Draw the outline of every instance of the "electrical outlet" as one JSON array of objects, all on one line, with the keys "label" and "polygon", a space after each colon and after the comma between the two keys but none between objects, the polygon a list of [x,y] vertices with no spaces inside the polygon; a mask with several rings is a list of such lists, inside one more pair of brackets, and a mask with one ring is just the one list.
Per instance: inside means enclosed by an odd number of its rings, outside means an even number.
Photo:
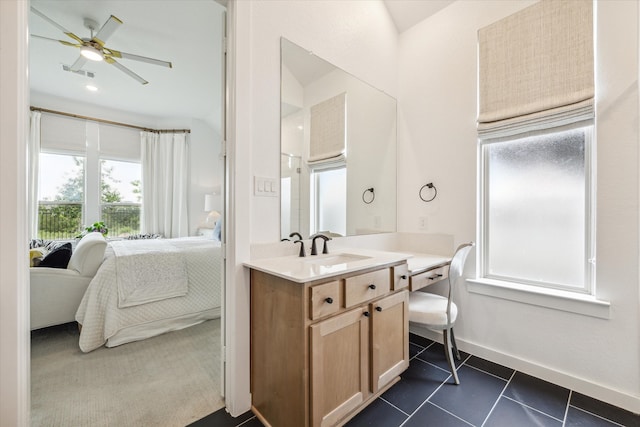
[{"label": "electrical outlet", "polygon": [[418,228],[421,230],[426,230],[427,226],[427,218],[423,216],[422,216],[418,218]]}]

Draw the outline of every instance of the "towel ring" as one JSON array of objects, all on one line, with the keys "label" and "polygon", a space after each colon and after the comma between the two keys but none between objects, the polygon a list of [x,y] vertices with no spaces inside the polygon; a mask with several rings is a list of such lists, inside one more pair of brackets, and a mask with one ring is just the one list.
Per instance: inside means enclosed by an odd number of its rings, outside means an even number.
[{"label": "towel ring", "polygon": [[[369,188],[365,190],[362,195],[362,199],[365,204],[371,204],[375,199],[375,197],[374,188]],[[366,198],[367,197],[365,197],[368,192],[371,192],[370,200],[368,202]]]},{"label": "towel ring", "polygon": [[[433,183],[427,183],[421,187],[419,191],[419,198],[425,202],[429,202],[435,199],[437,195],[437,190]],[[422,195],[422,193],[425,188],[433,189],[434,191],[434,196],[429,199],[425,199]]]}]

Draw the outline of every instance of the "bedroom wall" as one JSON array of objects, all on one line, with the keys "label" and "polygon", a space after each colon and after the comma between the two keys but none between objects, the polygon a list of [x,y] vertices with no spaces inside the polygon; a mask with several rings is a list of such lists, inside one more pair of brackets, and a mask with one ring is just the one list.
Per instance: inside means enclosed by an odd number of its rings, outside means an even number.
[{"label": "bedroom wall", "polygon": [[[207,213],[204,212],[204,196],[209,193],[213,193],[214,189],[220,190],[223,176],[223,162],[220,157],[221,137],[209,120],[203,120],[191,118],[164,118],[115,110],[52,96],[36,92],[31,92],[31,105],[43,108],[130,124],[145,127],[160,129],[190,129],[190,180],[188,200],[189,216],[189,229],[190,235],[196,235],[198,227],[204,223]],[[218,196],[219,211],[222,207],[220,195]]]},{"label": "bedroom wall", "polygon": [[[596,86],[597,134],[597,297],[611,302],[611,319],[603,319],[471,293],[462,288],[458,296],[461,312],[456,338],[475,353],[640,413],[640,358],[638,261],[638,3],[625,1],[596,2],[597,24]],[[399,201],[407,209],[399,209],[399,231],[419,231],[418,216],[427,217],[426,231],[454,234],[456,244],[476,238],[476,70],[477,30],[531,4],[529,1],[458,1],[400,36],[399,74],[400,140]],[[432,180],[438,189],[437,200],[424,204],[416,196],[419,186]]]}]

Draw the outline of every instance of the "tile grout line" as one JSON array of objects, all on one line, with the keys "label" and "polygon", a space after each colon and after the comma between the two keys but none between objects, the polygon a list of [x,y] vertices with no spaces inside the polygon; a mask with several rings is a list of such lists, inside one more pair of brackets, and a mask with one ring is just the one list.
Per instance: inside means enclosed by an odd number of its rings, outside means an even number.
[{"label": "tile grout line", "polygon": [[524,403],[507,396],[503,396],[504,398],[509,400],[522,406],[532,410],[548,417],[558,421],[564,424],[564,421],[549,414],[533,407]]},{"label": "tile grout line", "polygon": [[234,427],[241,427],[241,426],[246,424],[250,421],[256,418],[255,414],[254,416],[253,416],[239,424],[238,424]]},{"label": "tile grout line", "polygon": [[566,425],[567,415],[568,417],[568,412],[570,405],[571,397],[572,399],[573,390],[569,390],[569,393],[565,409],[563,421],[562,419],[562,425],[563,427]]},{"label": "tile grout line", "polygon": [[606,421],[614,424],[621,427],[624,427],[624,425],[612,420],[600,415],[596,414],[584,409],[578,407],[574,405],[569,404],[568,406],[569,406],[575,409],[593,416]]},{"label": "tile grout line", "polygon": [[509,385],[514,377],[516,372],[518,371],[514,370],[510,377],[507,381],[500,394],[497,398],[482,424],[480,426],[484,426],[496,407],[501,397],[503,396],[506,389]]},{"label": "tile grout line", "polygon": [[[423,407],[436,392],[442,388],[442,387],[451,376],[450,374],[446,379],[444,379],[438,387],[411,413],[407,419],[403,421],[399,427],[403,426],[410,420],[412,416],[416,414],[419,409]],[[423,361],[420,358],[419,360],[424,363],[428,363]]]}]

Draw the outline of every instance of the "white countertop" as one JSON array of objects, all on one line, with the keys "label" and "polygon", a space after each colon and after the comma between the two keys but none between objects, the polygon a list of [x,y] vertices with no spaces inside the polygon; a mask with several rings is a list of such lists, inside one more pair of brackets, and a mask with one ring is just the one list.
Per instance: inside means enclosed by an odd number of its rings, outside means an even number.
[{"label": "white countertop", "polygon": [[441,265],[447,264],[451,261],[451,257],[447,257],[439,255],[426,254],[418,253],[410,253],[411,257],[407,260],[409,273],[411,275],[415,275],[421,273],[425,271]]},{"label": "white countertop", "polygon": [[295,282],[302,283],[328,278],[337,275],[394,263],[408,259],[413,255],[406,253],[377,251],[362,249],[341,248],[333,253],[305,257],[289,256],[261,259],[244,263],[244,266]]},{"label": "white countertop", "polygon": [[449,263],[452,259],[446,256],[418,253],[378,251],[352,248],[341,248],[334,253],[303,257],[295,256],[285,256],[261,259],[243,263],[247,267],[295,282],[302,283],[329,278],[333,276],[379,266],[391,264],[400,261],[407,260],[409,273],[413,275]]}]

